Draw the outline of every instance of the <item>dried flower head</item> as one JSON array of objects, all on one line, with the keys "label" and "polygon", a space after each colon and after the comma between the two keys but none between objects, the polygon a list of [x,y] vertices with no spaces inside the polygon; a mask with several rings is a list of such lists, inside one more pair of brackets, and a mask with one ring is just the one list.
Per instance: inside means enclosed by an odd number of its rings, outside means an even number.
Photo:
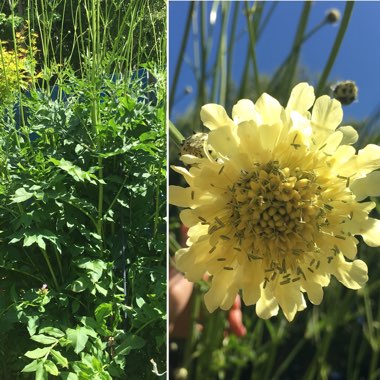
[{"label": "dried flower head", "polygon": [[190,281],[198,281],[206,272],[212,276],[211,289],[205,294],[205,303],[210,312],[219,307],[229,309],[240,291],[246,305],[256,304],[257,316],[268,318],[278,313],[280,306],[289,322],[293,319],[296,313],[306,307],[305,292],[312,304],[319,304],[323,297],[323,288],[329,284],[332,275],[348,288],[359,290],[368,280],[366,263],[356,258],[358,241],[354,235],[360,235],[369,246],[380,246],[380,220],[369,217],[369,213],[375,206],[375,202],[360,202],[368,196],[380,195],[380,172],[374,171],[380,167],[380,146],[370,144],[358,152],[350,145],[358,139],[356,131],[350,126],[337,128],[343,117],[341,103],[324,95],[315,100],[314,89],[306,83],[300,83],[293,90],[285,110],[271,95],[263,94],[255,104],[249,100],[241,100],[233,107],[231,120],[222,106],[214,104],[205,105],[201,111],[201,119],[210,132],[202,154],[183,154],[180,159],[190,168],[173,167],[188,183],[189,187],[170,186],[170,203],[186,208],[180,212],[181,221],[189,228],[187,246],[176,253],[176,264]]}]

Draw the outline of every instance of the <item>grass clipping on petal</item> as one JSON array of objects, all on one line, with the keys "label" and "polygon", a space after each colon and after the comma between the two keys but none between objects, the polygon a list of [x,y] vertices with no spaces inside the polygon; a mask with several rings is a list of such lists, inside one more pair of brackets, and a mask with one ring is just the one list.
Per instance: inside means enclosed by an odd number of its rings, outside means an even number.
[{"label": "grass clipping on petal", "polygon": [[315,100],[314,89],[306,83],[300,83],[293,89],[287,105],[284,109],[277,100],[264,93],[255,104],[249,100],[241,100],[233,107],[231,119],[221,105],[209,104],[202,107],[201,116],[204,125],[210,130],[208,134],[196,134],[187,140],[180,157],[185,167],[173,166],[173,170],[181,174],[188,183],[188,187],[170,186],[170,203],[184,208],[180,214],[181,221],[189,228],[188,247],[177,251],[176,266],[192,281],[198,281],[206,272],[212,276],[211,286],[205,297],[206,306],[211,313],[217,308],[229,309],[239,291],[246,306],[256,304],[257,315],[263,319],[277,315],[280,307],[290,322],[297,312],[306,308],[305,293],[312,304],[322,303],[323,287],[328,286],[332,274],[347,288],[360,289],[368,280],[366,263],[356,258],[358,241],[354,235],[360,235],[369,246],[380,246],[380,221],[369,217],[369,213],[375,206],[375,202],[362,202],[366,197],[380,195],[380,178],[374,170],[380,168],[380,146],[370,144],[358,152],[350,145],[357,140],[357,133],[350,126],[338,127],[343,117],[341,103],[324,95]]}]

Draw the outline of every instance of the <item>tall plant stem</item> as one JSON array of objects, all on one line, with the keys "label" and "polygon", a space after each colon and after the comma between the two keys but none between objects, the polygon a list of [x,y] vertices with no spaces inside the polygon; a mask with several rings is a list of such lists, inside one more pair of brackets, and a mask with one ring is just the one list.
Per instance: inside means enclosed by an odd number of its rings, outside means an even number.
[{"label": "tall plant stem", "polygon": [[311,9],[311,2],[306,1],[303,8],[297,30],[295,38],[293,43],[292,52],[289,65],[287,67],[286,73],[284,78],[286,85],[281,86],[282,91],[281,93],[282,97],[287,97],[290,91],[297,67],[300,53],[300,49],[302,42],[304,39],[306,29]]},{"label": "tall plant stem", "polygon": [[[249,77],[249,72],[251,61],[252,56],[251,51],[251,41],[252,40],[248,39],[248,46],[244,66],[242,77],[240,83],[239,89],[239,94],[238,98],[243,98],[245,95]],[[258,26],[260,23],[263,8],[265,4],[264,2],[255,2],[253,6],[249,11],[249,13],[246,13],[246,17],[247,23],[253,22],[254,26],[253,27],[253,31],[258,30]],[[246,5],[245,5],[247,10],[247,3]],[[257,43],[257,37],[255,41]],[[255,93],[258,95],[258,92]]]},{"label": "tall plant stem", "polygon": [[47,250],[40,248],[42,249],[40,249],[45,260],[49,269],[49,271],[52,277],[55,286],[58,290],[59,285],[52,266],[50,260],[46,251]]},{"label": "tall plant stem", "polygon": [[179,149],[180,149],[182,144],[185,139],[183,135],[181,133],[169,119],[169,136],[172,141],[177,147]]},{"label": "tall plant stem", "polygon": [[194,10],[195,2],[191,1],[190,4],[185,26],[185,31],[182,39],[177,62],[174,70],[174,74],[171,86],[170,85],[169,100],[169,114],[173,106],[175,94],[177,87],[178,80],[181,68],[183,63],[185,52],[186,47],[188,39]]},{"label": "tall plant stem", "polygon": [[354,1],[347,1],[342,19],[339,30],[337,34],[336,38],[329,57],[324,69],[320,78],[315,92],[317,97],[321,95],[333,66],[339,51],[346,31],[348,26],[354,5]]},{"label": "tall plant stem", "polygon": [[246,14],[246,18],[249,35],[249,50],[253,64],[254,81],[256,93],[260,93],[260,85],[259,74],[256,56],[256,39],[255,30],[253,25],[250,21],[250,11],[248,2],[245,3]]},{"label": "tall plant stem", "polygon": [[[21,119],[21,127],[19,127],[23,130],[26,139],[29,145],[31,152],[34,153],[34,150],[30,140],[28,131],[26,130],[25,123],[25,118],[23,106],[23,102],[21,88],[21,82],[19,65],[18,50],[18,45],[16,35],[15,17],[14,12],[14,4],[12,0],[11,12],[12,28],[12,35],[14,47],[14,51],[16,70],[17,81],[19,85],[18,97],[19,103],[19,107]],[[20,141],[18,136],[18,132],[19,131],[15,130],[15,136],[18,147],[20,147]]]},{"label": "tall plant stem", "polygon": [[196,285],[193,290],[192,301],[192,306],[190,315],[189,334],[189,339],[187,339],[183,358],[183,367],[188,368],[189,373],[191,379],[191,368],[190,368],[192,361],[192,355],[196,340],[197,333],[196,328],[196,319],[198,318],[201,306],[201,295],[198,287]]},{"label": "tall plant stem", "polygon": [[230,92],[232,81],[233,61],[235,41],[236,31],[238,22],[239,10],[239,3],[234,3],[232,6],[234,7],[232,19],[232,23],[231,30],[228,43],[227,60],[227,64],[226,85],[225,96],[227,99],[227,96]]},{"label": "tall plant stem", "polygon": [[220,104],[225,105],[226,92],[227,68],[227,35],[228,13],[231,4],[225,3],[221,3],[221,30],[219,39],[214,67],[213,83],[210,100]]}]

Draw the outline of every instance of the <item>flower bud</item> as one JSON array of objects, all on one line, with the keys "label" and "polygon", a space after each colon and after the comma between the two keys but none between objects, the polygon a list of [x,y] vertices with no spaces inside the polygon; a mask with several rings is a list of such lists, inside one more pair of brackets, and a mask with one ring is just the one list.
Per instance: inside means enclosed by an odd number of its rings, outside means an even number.
[{"label": "flower bud", "polygon": [[334,98],[341,102],[342,105],[348,105],[357,100],[358,96],[358,88],[355,83],[356,82],[352,81],[348,80],[349,81],[343,81],[336,83],[336,85],[332,87],[333,95]]},{"label": "flower bud", "polygon": [[341,14],[339,10],[335,8],[328,10],[326,14],[326,21],[329,23],[333,24],[339,21],[341,16]]}]

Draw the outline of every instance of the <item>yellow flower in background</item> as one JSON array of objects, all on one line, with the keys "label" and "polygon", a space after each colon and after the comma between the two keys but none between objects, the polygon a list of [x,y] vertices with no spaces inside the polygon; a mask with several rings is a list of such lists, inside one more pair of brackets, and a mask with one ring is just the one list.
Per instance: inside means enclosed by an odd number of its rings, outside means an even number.
[{"label": "yellow flower in background", "polygon": [[375,206],[375,202],[360,202],[368,196],[380,196],[380,172],[374,171],[380,167],[380,146],[370,144],[358,152],[351,146],[358,138],[355,130],[348,126],[338,128],[343,116],[341,103],[324,95],[315,100],[314,89],[306,83],[300,83],[293,90],[285,110],[271,95],[263,94],[255,104],[249,100],[241,100],[233,107],[231,120],[222,106],[214,104],[205,105],[201,111],[201,120],[210,131],[206,139],[202,134],[200,154],[183,152],[181,159],[188,167],[173,167],[188,183],[189,187],[170,186],[170,203],[185,208],[180,214],[181,221],[189,227],[187,247],[176,252],[176,265],[190,281],[198,281],[206,272],[212,276],[211,289],[205,294],[205,302],[210,313],[217,308],[229,309],[239,291],[246,305],[256,304],[256,311],[259,317],[268,318],[277,314],[280,307],[289,321],[306,306],[304,295],[314,304],[321,304],[324,289],[329,283],[332,274],[347,288],[360,289],[367,281],[367,265],[356,258],[358,241],[354,235],[361,235],[368,246],[380,246],[380,221],[367,215]]}]

